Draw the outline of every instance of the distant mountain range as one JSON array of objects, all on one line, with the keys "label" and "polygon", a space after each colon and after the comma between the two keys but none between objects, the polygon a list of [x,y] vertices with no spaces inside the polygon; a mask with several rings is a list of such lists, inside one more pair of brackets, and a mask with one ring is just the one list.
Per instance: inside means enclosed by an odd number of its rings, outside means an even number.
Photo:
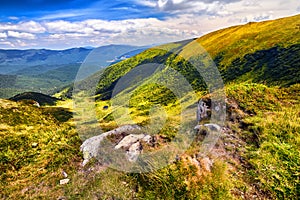
[{"label": "distant mountain range", "polygon": [[[73,82],[77,74],[79,68],[83,64],[88,66],[84,73],[80,73],[81,79],[91,76],[95,79],[99,78],[96,72],[110,65],[105,71],[97,87],[97,92],[100,98],[109,98],[111,92],[118,80],[129,71],[139,65],[159,60],[160,63],[170,62],[172,58],[168,52],[159,51],[157,48],[140,47],[124,45],[109,45],[93,49],[89,48],[77,48],[65,50],[0,50],[0,78],[1,80],[0,97],[10,97],[25,91],[32,91],[52,94],[64,87]],[[244,25],[231,27],[213,32],[194,40],[202,45],[212,58],[217,66],[225,83],[249,81],[271,85],[288,86],[300,82],[299,78],[300,76],[299,67],[300,59],[300,32],[299,27],[300,15],[295,15],[297,16],[257,23],[252,22]],[[174,62],[171,67],[186,75],[187,80],[191,83],[196,90],[201,90],[205,84],[196,75],[191,67],[182,62]],[[177,42],[180,46],[187,41]]]},{"label": "distant mountain range", "polygon": [[0,97],[7,98],[21,92],[29,91],[42,92],[48,94],[50,94],[59,89],[73,82],[75,78],[79,68],[84,61],[91,53],[95,58],[95,64],[89,73],[94,73],[100,69],[117,62],[123,60],[143,51],[147,47],[140,47],[125,45],[109,45],[96,48],[75,48],[64,50],[31,49],[29,50],[8,50],[0,49]]},{"label": "distant mountain range", "polygon": [[42,72],[60,65],[72,64],[77,63],[81,63],[85,58],[92,50],[83,48],[72,48],[74,49],[60,50],[34,49],[30,50],[0,50],[0,72],[3,74],[22,74],[22,71],[29,71],[32,66],[36,68],[41,67]]}]

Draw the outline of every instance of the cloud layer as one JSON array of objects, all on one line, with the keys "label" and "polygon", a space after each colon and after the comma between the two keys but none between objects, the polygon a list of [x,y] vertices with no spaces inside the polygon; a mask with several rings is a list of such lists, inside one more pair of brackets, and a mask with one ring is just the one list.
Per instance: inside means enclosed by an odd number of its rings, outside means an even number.
[{"label": "cloud layer", "polygon": [[[81,46],[98,46],[110,44],[124,44],[143,45],[163,43],[197,37],[205,33],[221,28],[237,24],[246,23],[250,21],[258,21],[293,15],[299,13],[300,3],[298,0],[266,0],[262,1],[254,0],[220,0],[218,1],[210,0],[146,0],[142,1],[134,0],[130,0],[132,6],[128,7],[128,4],[119,4],[113,7],[114,12],[120,12],[124,19],[108,19],[98,12],[98,18],[75,20],[71,17],[78,16],[84,16],[90,10],[84,9],[77,12],[72,11],[62,13],[61,11],[32,18],[22,18],[14,16],[10,16],[8,21],[0,22],[0,48],[51,48],[58,49]],[[144,12],[140,8],[156,13],[156,16],[150,17],[144,17],[144,13],[133,18],[132,13]],[[109,8],[108,4],[103,5]]]},{"label": "cloud layer", "polygon": [[213,0],[159,0],[156,2],[156,6],[160,9],[166,11],[182,13],[183,12],[199,12],[208,13],[216,11],[222,9],[222,6],[231,3],[240,1],[242,0],[221,0],[217,1]]}]

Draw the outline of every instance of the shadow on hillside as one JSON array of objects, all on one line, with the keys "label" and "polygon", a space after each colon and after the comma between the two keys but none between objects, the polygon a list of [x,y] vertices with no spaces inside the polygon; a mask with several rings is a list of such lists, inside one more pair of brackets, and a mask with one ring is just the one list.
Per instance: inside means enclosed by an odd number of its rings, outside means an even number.
[{"label": "shadow on hillside", "polygon": [[53,116],[54,118],[60,122],[66,122],[73,117],[73,113],[68,109],[60,107],[43,107],[42,110],[43,108],[43,113],[46,114]]}]

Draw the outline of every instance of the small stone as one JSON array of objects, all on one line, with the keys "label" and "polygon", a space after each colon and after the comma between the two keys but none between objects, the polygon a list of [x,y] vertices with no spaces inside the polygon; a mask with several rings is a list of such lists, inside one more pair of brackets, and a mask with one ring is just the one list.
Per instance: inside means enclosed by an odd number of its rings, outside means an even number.
[{"label": "small stone", "polygon": [[145,143],[150,144],[153,139],[152,140],[152,136],[148,135],[146,135],[143,139],[142,137],[142,141],[147,142]]},{"label": "small stone", "polygon": [[36,148],[38,145],[38,143],[34,142],[36,143],[32,143],[32,148]]},{"label": "small stone", "polygon": [[62,171],[62,175],[63,175],[65,179],[66,177],[67,179],[68,175],[65,171]]},{"label": "small stone", "polygon": [[70,179],[63,179],[61,180],[60,181],[60,185],[65,185],[65,184],[69,183]]},{"label": "small stone", "polygon": [[211,168],[213,164],[212,159],[211,161],[208,157],[204,157],[206,158],[201,159],[201,162],[202,166],[205,170],[210,172],[211,170]]}]

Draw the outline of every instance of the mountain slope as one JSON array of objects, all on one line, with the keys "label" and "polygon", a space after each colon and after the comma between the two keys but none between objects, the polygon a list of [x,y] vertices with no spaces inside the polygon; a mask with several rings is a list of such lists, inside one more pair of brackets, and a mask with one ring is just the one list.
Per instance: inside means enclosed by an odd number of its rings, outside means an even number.
[{"label": "mountain slope", "polygon": [[66,171],[69,175],[75,172],[80,160],[79,145],[80,147],[80,139],[72,127],[67,121],[72,117],[69,110],[63,108],[47,107],[38,107],[22,102],[16,102],[0,99],[0,168],[1,172],[0,177],[0,199],[17,199],[58,198],[57,194],[62,196],[64,192],[62,188],[57,187],[57,183],[59,179],[63,179],[62,171]]},{"label": "mountain slope", "polygon": [[[297,25],[300,20],[300,15],[271,21],[255,23],[249,23],[245,25],[232,27],[211,33],[195,40],[200,43],[210,55],[219,69],[225,83],[238,80],[245,81],[245,80],[272,85],[288,86],[300,82],[300,64],[299,60],[300,56],[300,31]],[[97,94],[103,95],[107,98],[106,94],[110,93],[116,82],[119,79],[132,69],[141,64],[149,62],[170,63],[171,67],[183,74],[188,74],[189,82],[194,84],[194,88],[198,88],[204,84],[198,81],[199,76],[191,77],[194,71],[192,66],[186,63],[176,60],[176,56],[170,56],[170,52],[162,50],[161,47],[155,47],[125,61],[114,65],[107,68],[102,76],[98,85]],[[176,45],[175,43],[170,45]]]},{"label": "mountain slope", "polygon": [[[230,167],[233,185],[231,189],[231,194],[236,191],[235,197],[242,195],[249,199],[298,199],[299,179],[297,175],[300,170],[298,166],[300,158],[297,150],[299,146],[299,113],[300,54],[300,31],[297,24],[300,20],[300,15],[291,17],[259,23],[251,23],[241,26],[232,27],[209,34],[195,40],[205,48],[211,56],[219,70],[225,83],[228,103],[228,115],[225,134],[221,139],[215,150],[225,152],[224,156],[210,155],[217,160],[222,159]],[[159,47],[152,48],[127,60],[108,67],[98,78],[99,81],[96,88],[97,107],[99,112],[98,121],[104,129],[115,128],[114,113],[119,108],[103,111],[101,106],[110,105],[112,94],[118,82],[138,66],[151,63],[164,64],[165,68],[175,69],[183,75],[200,97],[203,97],[206,85],[189,62],[185,62],[175,50],[185,45],[187,41],[183,41]],[[142,175],[136,177],[139,185],[142,198],[150,198],[159,196],[161,198],[171,198],[175,194],[187,199],[194,198],[193,193],[198,184],[203,183],[198,179],[184,180],[180,179],[180,174],[190,175],[197,172],[192,170],[187,173],[184,167],[180,164],[168,167],[152,175]],[[151,109],[154,105],[159,104],[169,112],[175,112],[179,110],[175,95],[166,88],[149,84],[138,88],[130,98],[130,102],[127,108],[133,121],[141,126],[149,124]],[[158,134],[163,138],[172,139],[178,121],[168,118],[167,127],[162,128]],[[132,78],[126,82],[125,86],[135,83],[139,85],[144,76],[128,76]],[[230,198],[227,188],[224,193],[207,197],[207,199],[221,198]],[[117,92],[126,94],[135,87],[131,87]],[[157,185],[156,180],[162,180],[163,186]],[[188,151],[197,152],[197,146]],[[167,81],[174,81],[171,75]],[[196,191],[200,192],[203,188],[199,187]],[[187,192],[185,186],[190,188]],[[160,191],[172,191],[163,193]],[[168,179],[171,175],[172,179]]]},{"label": "mountain slope", "polygon": [[300,31],[299,26],[300,14],[295,16],[262,22],[255,23],[251,22],[245,25],[232,27],[213,32],[202,37],[197,40],[210,54],[213,58],[217,58],[219,56],[224,57],[220,63],[225,68],[229,66],[235,59],[244,57],[247,54],[251,54],[257,51],[262,50],[266,50],[276,46],[287,48],[295,44],[300,44]]},{"label": "mountain slope", "polygon": [[[22,103],[0,100],[0,153],[1,185],[0,198],[9,199],[145,199],[299,199],[300,149],[300,105],[299,62],[299,40],[297,29],[290,29],[299,19],[299,15],[278,20],[233,27],[215,32],[197,39],[211,55],[218,67],[225,81],[226,101],[226,120],[219,139],[213,149],[204,156],[201,151],[201,146],[207,130],[198,132],[191,146],[182,154],[177,156],[166,166],[151,173],[127,173],[107,168],[101,161],[93,160],[84,167],[78,165],[82,160],[79,148],[81,142],[76,128],[68,123],[69,118],[61,119],[62,114],[68,116],[69,110],[53,107],[36,107]],[[162,64],[180,72],[204,101],[209,102],[211,96],[205,92],[206,85],[190,63],[186,62],[178,56],[176,51],[194,39],[165,45],[161,47],[149,49],[133,57],[110,66],[82,81],[80,86],[86,84],[90,87],[96,87],[96,96],[98,100],[89,107],[83,107],[84,117],[89,118],[89,109],[95,111],[97,119],[89,122],[95,133],[99,135],[98,125],[104,130],[110,130],[121,124],[113,119],[119,106],[113,106],[110,100],[112,92],[118,81],[138,66],[151,63]],[[125,105],[133,122],[141,126],[159,126],[161,121],[166,122],[155,134],[155,144],[150,149],[144,148],[144,152],[166,147],[178,131],[181,106],[193,106],[196,100],[183,96],[184,101],[178,101],[173,93],[165,87],[161,87],[157,84],[147,84],[137,89],[130,98],[129,105]],[[124,82],[125,91],[120,86],[117,92],[127,92],[135,87],[127,87],[139,82],[153,71],[141,71],[140,76],[130,76]],[[69,184],[60,185],[60,180],[64,178],[64,172],[68,172]],[[167,81],[174,82],[174,76],[168,76]],[[14,82],[14,77],[4,76],[9,81]],[[151,109],[156,103],[162,105],[157,109]],[[269,33],[277,26],[278,32]],[[265,44],[257,39],[264,38]],[[78,99],[85,105],[85,99]],[[165,113],[159,111],[162,107]],[[287,31],[291,31],[291,38]],[[250,36],[255,32],[255,37]],[[243,40],[243,45],[238,43]]]}]

